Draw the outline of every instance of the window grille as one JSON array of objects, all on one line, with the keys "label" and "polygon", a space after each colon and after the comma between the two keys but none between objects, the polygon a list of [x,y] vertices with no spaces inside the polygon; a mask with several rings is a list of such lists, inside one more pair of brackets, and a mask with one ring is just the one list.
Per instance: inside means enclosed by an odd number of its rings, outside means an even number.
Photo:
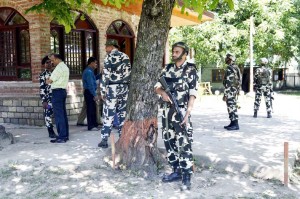
[{"label": "window grille", "polygon": [[7,7],[2,7],[0,10],[0,79],[8,81],[15,80],[27,80],[31,79],[31,74],[30,51],[30,40],[28,28],[28,22],[15,10],[11,8]]},{"label": "window grille", "polygon": [[15,32],[12,28],[11,30],[7,29],[8,30],[1,30],[0,33],[0,77],[15,77],[16,75],[16,67],[17,65],[15,41]]},{"label": "window grille", "polygon": [[82,55],[81,51],[82,47],[81,40],[81,32],[73,31],[72,30],[69,34],[65,34],[65,61],[66,63],[69,67],[70,71],[70,75],[80,75],[82,72]]},{"label": "window grille", "polygon": [[212,82],[215,83],[221,82],[223,81],[224,73],[224,69],[212,69]]},{"label": "window grille", "polygon": [[51,30],[51,34],[50,41],[51,52],[54,53],[59,54],[59,44],[60,46],[59,39],[59,33],[55,30]]}]

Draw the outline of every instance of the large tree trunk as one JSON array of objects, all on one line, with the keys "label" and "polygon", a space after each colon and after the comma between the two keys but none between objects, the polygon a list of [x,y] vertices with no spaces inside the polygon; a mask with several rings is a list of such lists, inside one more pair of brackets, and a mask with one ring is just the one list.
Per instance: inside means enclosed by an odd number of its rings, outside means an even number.
[{"label": "large tree trunk", "polygon": [[157,97],[154,91],[154,86],[158,79],[162,67],[164,52],[169,30],[172,11],[175,4],[175,0],[144,0],[142,8],[142,12],[139,24],[137,39],[137,44],[131,76],[131,80],[128,103],[127,104],[127,118],[122,131],[122,135],[116,144],[116,150],[117,164],[126,166],[126,168],[140,171],[147,175],[155,174],[162,160],[161,156],[158,152],[156,144],[157,132]]}]

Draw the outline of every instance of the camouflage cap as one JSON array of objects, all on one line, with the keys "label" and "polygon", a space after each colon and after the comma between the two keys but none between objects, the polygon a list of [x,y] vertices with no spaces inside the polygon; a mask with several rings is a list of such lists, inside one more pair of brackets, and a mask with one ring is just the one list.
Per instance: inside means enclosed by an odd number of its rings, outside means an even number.
[{"label": "camouflage cap", "polygon": [[108,39],[105,44],[107,46],[113,46],[117,48],[119,48],[120,47],[117,41],[118,40],[112,39]]},{"label": "camouflage cap", "polygon": [[237,60],[236,59],[234,55],[230,53],[227,53],[226,56],[226,58],[228,58],[232,60],[233,61]]},{"label": "camouflage cap", "polygon": [[181,41],[179,42],[177,42],[172,45],[172,49],[173,51],[174,47],[179,47],[183,48],[186,54],[190,53],[189,52],[189,47],[186,45],[187,44]]},{"label": "camouflage cap", "polygon": [[266,58],[261,58],[260,60],[261,64],[268,64],[268,59]]}]

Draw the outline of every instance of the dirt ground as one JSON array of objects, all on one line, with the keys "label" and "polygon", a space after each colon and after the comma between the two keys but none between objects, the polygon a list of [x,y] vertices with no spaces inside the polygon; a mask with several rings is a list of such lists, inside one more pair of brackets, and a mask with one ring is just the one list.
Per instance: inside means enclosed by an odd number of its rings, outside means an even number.
[{"label": "dirt ground", "polygon": [[[77,199],[86,198],[90,199],[97,198],[109,199],[134,198],[153,198],[188,199],[192,198],[233,199],[237,198],[258,199],[262,198],[269,199],[273,198],[284,199],[300,199],[300,184],[290,183],[288,187],[284,187],[281,181],[275,178],[268,179],[259,177],[253,172],[242,172],[238,169],[228,169],[228,165],[201,164],[203,157],[212,158],[208,152],[204,155],[199,153],[197,157],[196,171],[192,179],[192,190],[183,192],[179,191],[180,182],[166,184],[161,182],[162,175],[171,170],[167,165],[164,170],[159,171],[157,176],[151,180],[143,178],[144,174],[127,171],[113,170],[104,160],[107,149],[98,149],[97,144],[100,140],[100,132],[88,132],[85,127],[77,127],[71,121],[70,128],[70,141],[64,144],[50,144],[45,127],[22,126],[9,124],[3,124],[8,132],[14,133],[16,143],[5,148],[0,151],[0,199],[10,199],[64,198]],[[218,97],[199,100],[195,108],[200,110],[206,107],[207,112],[211,113],[209,106],[214,106]],[[196,115],[198,121],[194,125],[196,129],[200,128],[202,132],[210,131],[216,127],[207,126],[201,122],[206,115],[205,111]],[[216,134],[208,134],[195,141],[195,148],[199,141],[203,145],[211,141]],[[291,97],[295,106],[299,106],[300,97]],[[299,143],[299,137],[296,133],[291,135]],[[227,109],[223,108],[221,117],[225,116]],[[163,148],[162,142],[159,140],[159,147]],[[288,113],[282,111],[283,118]],[[295,128],[294,132],[299,132],[299,127]],[[216,140],[212,144],[219,147]],[[218,125],[223,125],[217,119]],[[288,109],[289,113],[294,110]],[[262,119],[260,123],[265,123]],[[246,99],[245,103],[249,103]]]}]

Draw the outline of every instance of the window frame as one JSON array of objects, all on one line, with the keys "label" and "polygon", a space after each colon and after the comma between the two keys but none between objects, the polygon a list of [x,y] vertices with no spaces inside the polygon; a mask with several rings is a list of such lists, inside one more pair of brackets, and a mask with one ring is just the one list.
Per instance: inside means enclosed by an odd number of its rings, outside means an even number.
[{"label": "window frame", "polygon": [[[211,78],[211,82],[214,83],[222,83],[225,73],[225,70],[221,68],[214,68],[216,69],[212,69]],[[214,72],[217,71],[217,72],[214,76]],[[216,78],[219,77],[218,79],[214,79],[215,76]],[[220,73],[221,75],[221,76],[219,75]]]},{"label": "window frame", "polygon": [[[13,48],[14,60],[14,66],[8,66],[14,69],[15,73],[14,75],[8,75],[9,71],[5,74],[0,74],[1,80],[8,81],[27,81],[32,79],[31,58],[30,34],[29,27],[29,23],[18,11],[13,8],[9,7],[0,7],[0,10],[9,9],[12,11],[7,15],[7,17],[4,21],[2,20],[1,19],[0,32],[10,30],[12,31],[13,42],[11,48]],[[28,52],[25,48],[26,53],[28,53],[28,62],[24,63],[21,63],[21,56],[22,52],[21,43],[21,32],[24,31],[24,30],[28,32],[28,37],[26,42],[28,42]],[[16,15],[18,15],[22,17],[25,23],[8,25],[13,20]],[[22,78],[20,72],[20,70],[29,70],[29,77],[27,78]],[[0,66],[0,70],[1,69],[5,70],[4,66]],[[3,55],[0,55],[0,56],[5,57],[4,50],[3,51]]]},{"label": "window frame", "polygon": [[[81,47],[80,45],[81,55],[81,60],[80,62],[81,66],[81,70],[79,73],[71,74],[70,72],[70,79],[81,79],[83,70],[85,69],[87,65],[87,61],[88,57],[86,51],[86,35],[88,34],[92,35],[93,40],[93,44],[92,46],[93,50],[92,55],[98,59],[99,58],[98,53],[98,31],[92,20],[86,15],[83,13],[79,13],[75,22],[75,24],[76,28],[77,29],[72,29],[70,33],[67,34],[69,34],[73,32],[79,32],[80,34],[80,39]],[[70,71],[74,69],[69,67],[69,61],[66,60],[67,53],[66,46],[66,34],[63,26],[56,23],[55,24],[54,19],[50,24],[50,32],[55,29],[59,34],[59,54],[61,54],[65,62],[68,66],[70,69]],[[78,26],[76,26],[78,24],[77,22],[82,19],[80,19],[81,15],[84,15],[86,22],[84,23],[81,22],[81,20]],[[86,27],[94,28],[92,29],[84,29],[86,28],[82,26],[82,24],[88,26]]]}]

